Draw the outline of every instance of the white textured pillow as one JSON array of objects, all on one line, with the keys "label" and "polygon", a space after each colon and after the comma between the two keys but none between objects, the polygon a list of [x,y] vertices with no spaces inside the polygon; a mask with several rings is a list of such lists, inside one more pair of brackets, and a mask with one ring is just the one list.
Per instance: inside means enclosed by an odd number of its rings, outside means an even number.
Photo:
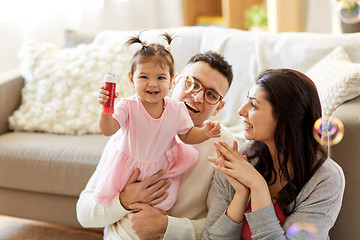
[{"label": "white textured pillow", "polygon": [[21,73],[25,80],[25,85],[22,91],[22,102],[20,107],[9,119],[10,127],[15,130],[20,131],[36,131],[61,134],[78,134],[99,133],[97,121],[99,110],[101,106],[97,100],[99,86],[103,83],[104,75],[108,73],[118,74],[119,80],[117,87],[120,96],[126,97],[134,94],[133,90],[128,80],[127,75],[130,69],[130,61],[132,54],[129,49],[116,43],[101,45],[92,44],[86,45],[80,45],[75,48],[59,49],[54,45],[50,43],[36,43],[33,41],[28,41],[23,44],[19,54],[21,62]]},{"label": "white textured pillow", "polygon": [[342,47],[337,47],[330,53],[312,67],[307,73],[307,74],[314,82],[317,88],[322,106],[323,115],[331,115],[336,109],[340,105],[344,102],[360,95],[360,63],[353,63],[346,52]]}]

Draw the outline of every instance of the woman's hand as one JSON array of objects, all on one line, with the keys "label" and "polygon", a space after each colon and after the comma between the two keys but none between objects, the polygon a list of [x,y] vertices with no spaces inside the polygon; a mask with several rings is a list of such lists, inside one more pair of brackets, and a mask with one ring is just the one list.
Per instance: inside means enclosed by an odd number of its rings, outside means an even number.
[{"label": "woman's hand", "polygon": [[214,143],[216,148],[222,155],[224,160],[223,162],[223,166],[218,165],[213,167],[218,171],[222,173],[226,176],[230,176],[250,189],[251,195],[251,201],[252,211],[256,210],[269,205],[272,204],[271,198],[269,190],[267,183],[263,177],[247,160],[247,158],[243,157],[233,148],[224,142],[220,141]]},{"label": "woman's hand", "polygon": [[[224,175],[226,178],[230,183],[235,190],[236,192],[241,193],[247,195],[249,194],[249,190],[246,186],[230,175],[224,174]],[[224,165],[225,157],[219,149],[217,148],[216,150],[217,154],[217,158],[212,158],[210,157],[207,159],[217,165],[216,166],[224,168],[225,167]],[[247,162],[247,157],[245,156],[240,156],[240,154],[238,152],[238,145],[236,141],[234,139],[233,144],[233,148],[236,153],[235,153],[237,158],[244,158]],[[217,169],[219,168],[215,167],[216,170],[219,170]]]},{"label": "woman's hand", "polygon": [[[236,192],[225,214],[234,222],[239,224],[243,221],[244,217],[244,213],[246,209],[247,200],[248,200],[250,192],[249,188],[233,177],[229,175],[223,174],[235,190]],[[209,162],[210,161],[216,164],[220,167],[225,168],[225,161],[227,161],[225,157],[219,149],[216,149],[217,153],[217,159],[209,158]],[[240,159],[242,158],[247,161],[247,156],[241,156],[238,152],[238,145],[235,140],[233,143],[233,148],[235,156]]]},{"label": "woman's hand", "polygon": [[[260,173],[250,164],[245,156],[240,156],[239,152],[234,148],[230,146],[224,142],[220,141],[214,143],[216,150],[220,152],[222,157],[218,163],[214,162],[217,165],[213,167],[218,171],[222,173],[226,176],[232,177],[250,189],[256,185],[260,181],[264,181],[264,180]],[[219,164],[221,160],[223,162]]]}]

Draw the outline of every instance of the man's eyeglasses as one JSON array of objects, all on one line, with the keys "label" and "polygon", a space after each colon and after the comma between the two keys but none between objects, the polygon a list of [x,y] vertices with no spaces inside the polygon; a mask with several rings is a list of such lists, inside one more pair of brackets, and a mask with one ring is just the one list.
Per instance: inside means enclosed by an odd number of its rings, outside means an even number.
[{"label": "man's eyeglasses", "polygon": [[202,90],[204,90],[203,99],[204,97],[205,101],[212,105],[214,105],[216,104],[224,98],[218,93],[215,90],[203,87],[201,83],[196,79],[190,76],[186,76],[181,74],[179,76],[180,79],[178,80],[184,81],[185,87],[188,93],[189,92],[197,93],[201,91]]}]

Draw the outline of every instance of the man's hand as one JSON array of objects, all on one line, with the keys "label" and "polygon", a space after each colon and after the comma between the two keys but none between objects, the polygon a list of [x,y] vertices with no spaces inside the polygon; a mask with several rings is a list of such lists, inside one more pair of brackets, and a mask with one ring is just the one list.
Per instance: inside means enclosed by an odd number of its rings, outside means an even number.
[{"label": "man's hand", "polygon": [[170,183],[165,179],[158,180],[166,171],[162,170],[147,178],[141,182],[137,182],[137,179],[140,174],[139,169],[136,169],[132,174],[123,189],[120,193],[119,198],[120,202],[124,208],[128,210],[130,209],[129,205],[136,202],[149,204],[151,206],[155,205],[161,202],[168,197],[168,193],[165,191],[170,187]]},{"label": "man's hand", "polygon": [[141,203],[135,203],[128,206],[135,211],[128,214],[128,216],[131,222],[131,227],[140,240],[149,240],[162,239],[167,229],[168,219],[165,212],[163,212],[152,207],[147,204]]}]

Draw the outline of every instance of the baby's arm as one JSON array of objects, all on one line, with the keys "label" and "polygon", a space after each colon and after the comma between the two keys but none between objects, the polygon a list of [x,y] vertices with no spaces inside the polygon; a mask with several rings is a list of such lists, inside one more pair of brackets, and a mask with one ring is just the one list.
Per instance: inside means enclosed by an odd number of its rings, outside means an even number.
[{"label": "baby's arm", "polygon": [[[101,133],[106,136],[110,136],[117,132],[120,128],[119,122],[115,120],[111,114],[102,113],[100,110],[99,114],[98,123]],[[101,85],[99,91],[99,95],[98,100],[100,104],[104,104],[109,98],[109,91],[107,91],[104,85]]]},{"label": "baby's arm", "polygon": [[178,135],[181,140],[185,143],[190,144],[197,144],[205,141],[210,138],[213,138],[220,137],[221,133],[221,128],[219,122],[215,121],[207,121],[204,127],[194,127],[189,130],[186,134]]}]

